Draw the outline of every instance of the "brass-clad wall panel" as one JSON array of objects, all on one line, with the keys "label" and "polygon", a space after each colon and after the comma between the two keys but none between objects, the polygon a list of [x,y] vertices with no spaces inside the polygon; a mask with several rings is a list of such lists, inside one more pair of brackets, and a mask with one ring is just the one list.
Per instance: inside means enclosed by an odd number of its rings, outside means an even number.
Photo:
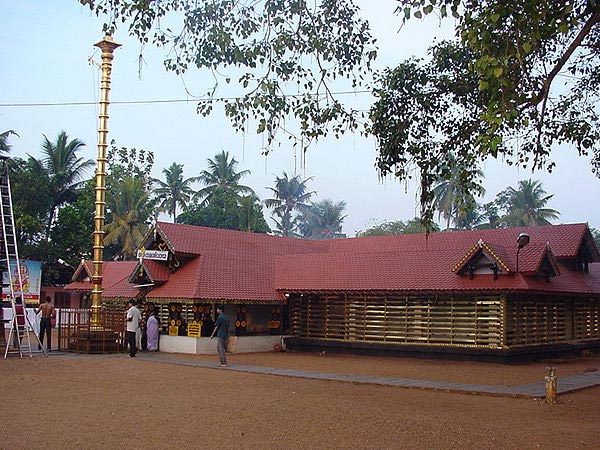
[{"label": "brass-clad wall panel", "polygon": [[575,327],[574,331],[576,339],[581,341],[596,340],[600,339],[600,300],[596,299],[597,300],[590,299],[592,300],[576,300],[574,303],[574,309]]},{"label": "brass-clad wall panel", "polygon": [[290,315],[292,327],[295,335],[302,338],[329,339],[356,342],[452,345],[498,348],[502,346],[504,330],[504,304],[500,297],[457,297],[449,298],[406,296],[391,295],[387,296],[361,296],[357,295],[337,296],[311,296],[290,296]]},{"label": "brass-clad wall panel", "polygon": [[512,347],[561,343],[571,340],[567,333],[566,318],[570,303],[568,299],[547,297],[540,300],[536,300],[523,297],[513,297],[507,304],[507,346]]}]

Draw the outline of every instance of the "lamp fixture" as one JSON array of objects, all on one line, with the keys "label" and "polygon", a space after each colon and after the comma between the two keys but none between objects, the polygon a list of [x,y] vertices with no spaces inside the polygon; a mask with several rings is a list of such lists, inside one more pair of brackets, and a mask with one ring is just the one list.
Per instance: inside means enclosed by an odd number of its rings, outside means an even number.
[{"label": "lamp fixture", "polygon": [[519,271],[519,254],[521,249],[526,246],[530,243],[530,236],[526,233],[520,233],[517,239],[518,249],[517,248],[516,261],[516,272],[518,275]]}]

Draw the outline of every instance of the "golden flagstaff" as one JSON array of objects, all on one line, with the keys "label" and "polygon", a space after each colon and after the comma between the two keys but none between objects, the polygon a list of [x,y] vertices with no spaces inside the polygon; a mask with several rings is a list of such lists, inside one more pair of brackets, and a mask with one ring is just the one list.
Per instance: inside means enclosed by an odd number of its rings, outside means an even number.
[{"label": "golden flagstaff", "polygon": [[103,245],[105,212],[105,190],[107,154],[108,116],[109,95],[110,91],[113,51],[122,45],[113,41],[112,37],[107,35],[103,40],[94,45],[102,50],[101,56],[102,62],[101,66],[100,105],[98,132],[98,152],[96,174],[94,232],[93,261],[92,291],[91,320],[91,329],[98,330],[102,328],[100,317],[102,286]]}]

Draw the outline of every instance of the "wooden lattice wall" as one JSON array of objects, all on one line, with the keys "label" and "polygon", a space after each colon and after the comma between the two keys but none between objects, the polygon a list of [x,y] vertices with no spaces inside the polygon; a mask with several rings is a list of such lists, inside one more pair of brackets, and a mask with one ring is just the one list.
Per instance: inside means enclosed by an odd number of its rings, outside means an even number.
[{"label": "wooden lattice wall", "polygon": [[600,340],[600,299],[594,300],[586,300],[583,299],[574,301],[574,308],[575,326],[574,328],[575,338],[579,341],[583,342],[591,340]]},{"label": "wooden lattice wall", "polygon": [[572,316],[570,309],[571,302],[567,299],[561,298],[542,297],[535,299],[520,297],[511,297],[507,303],[506,312],[506,326],[507,334],[506,343],[509,348],[538,345],[553,344],[568,342],[572,339]]},{"label": "wooden lattice wall", "polygon": [[445,296],[343,295],[296,295],[290,297],[290,320],[293,333],[297,338],[372,343],[441,345],[464,347],[506,349],[600,341],[600,299],[575,299],[562,297],[540,296],[535,298],[523,296],[483,296],[477,297]]},{"label": "wooden lattice wall", "polygon": [[310,339],[399,344],[421,344],[498,348],[503,346],[503,329],[504,303],[500,297],[473,297],[469,298],[453,297],[383,295],[379,296],[337,295],[290,296],[290,319],[293,332],[296,337]]}]

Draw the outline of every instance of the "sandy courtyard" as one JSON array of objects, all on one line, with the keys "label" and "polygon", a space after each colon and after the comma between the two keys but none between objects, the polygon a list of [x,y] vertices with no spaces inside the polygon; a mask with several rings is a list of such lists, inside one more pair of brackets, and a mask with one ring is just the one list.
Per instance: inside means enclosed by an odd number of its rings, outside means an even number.
[{"label": "sandy courtyard", "polygon": [[[136,450],[170,449],[185,450],[216,449],[363,449],[367,450],[418,449],[571,450],[600,448],[600,386],[559,396],[559,404],[551,405],[538,400],[450,393],[332,381],[323,381],[237,372],[227,369],[192,367],[118,355],[100,356],[81,356],[54,354],[48,358],[37,355],[32,359],[11,357],[0,361],[0,383],[4,406],[0,431],[0,450]],[[266,353],[261,354],[229,355],[230,363],[362,375],[385,376],[475,384],[514,385],[544,380],[546,364],[555,366],[559,384],[562,376],[600,369],[600,356],[592,356],[518,365],[505,365],[358,356],[300,353]],[[216,361],[216,356],[159,355],[168,358]]]}]

